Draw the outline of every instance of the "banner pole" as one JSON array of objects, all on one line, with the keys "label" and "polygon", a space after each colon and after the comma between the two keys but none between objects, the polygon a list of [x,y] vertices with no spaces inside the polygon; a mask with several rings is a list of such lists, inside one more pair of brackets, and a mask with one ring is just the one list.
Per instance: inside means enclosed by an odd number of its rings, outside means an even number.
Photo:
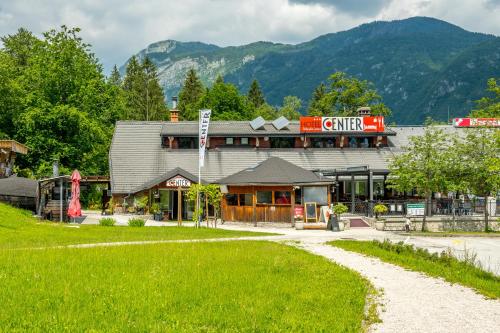
[{"label": "banner pole", "polygon": [[[200,210],[200,196],[201,176],[201,164],[200,155],[198,152],[198,176],[197,197],[197,220],[196,227],[199,228],[201,223],[200,218],[201,215]],[[198,131],[199,135],[198,140],[198,144],[200,147],[201,141],[201,129],[200,131],[201,125],[201,110],[199,110],[199,127]]]}]

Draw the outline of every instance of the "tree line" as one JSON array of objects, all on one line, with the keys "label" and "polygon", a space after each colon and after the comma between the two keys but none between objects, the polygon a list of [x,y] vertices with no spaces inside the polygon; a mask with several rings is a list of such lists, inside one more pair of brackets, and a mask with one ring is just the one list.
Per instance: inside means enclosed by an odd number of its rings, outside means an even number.
[{"label": "tree line", "polygon": [[[129,60],[123,78],[115,65],[109,77],[104,74],[102,66],[87,44],[79,37],[80,29],[63,27],[45,32],[40,39],[22,27],[14,34],[1,37],[3,45],[0,50],[0,140],[7,137],[28,145],[29,155],[20,157],[15,171],[20,175],[31,177],[42,177],[51,175],[53,161],[58,159],[62,173],[68,173],[75,168],[88,175],[108,174],[108,152],[116,120],[169,120],[169,114],[163,89],[160,84],[157,68],[148,57],[133,57]],[[282,105],[269,105],[257,80],[253,80],[247,93],[242,95],[235,85],[226,82],[220,75],[211,86],[205,86],[198,77],[195,69],[190,69],[187,74],[179,94],[179,107],[181,120],[197,120],[199,108],[212,108],[212,120],[250,120],[260,116],[267,120],[273,120],[281,116],[294,121],[304,113],[317,116],[354,116],[359,106],[371,106],[373,114],[390,115],[390,110],[383,104],[382,99],[370,82],[356,79],[341,72],[334,73],[316,88],[308,104],[307,110],[303,110],[303,102],[295,96],[285,96]],[[499,113],[498,86],[492,78],[488,83],[489,94],[497,97],[486,97],[479,101],[477,114],[483,116]]]}]

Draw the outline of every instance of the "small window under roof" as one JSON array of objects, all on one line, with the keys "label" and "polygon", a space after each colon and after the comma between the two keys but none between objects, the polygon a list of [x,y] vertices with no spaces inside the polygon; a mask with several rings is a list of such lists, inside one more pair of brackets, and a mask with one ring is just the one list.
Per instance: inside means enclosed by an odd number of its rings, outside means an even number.
[{"label": "small window under roof", "polygon": [[260,116],[250,122],[250,125],[254,131],[255,130],[262,129],[265,123],[265,119]]},{"label": "small window under roof", "polygon": [[273,126],[278,130],[280,130],[287,127],[289,124],[289,120],[283,116],[281,116],[272,122]]}]

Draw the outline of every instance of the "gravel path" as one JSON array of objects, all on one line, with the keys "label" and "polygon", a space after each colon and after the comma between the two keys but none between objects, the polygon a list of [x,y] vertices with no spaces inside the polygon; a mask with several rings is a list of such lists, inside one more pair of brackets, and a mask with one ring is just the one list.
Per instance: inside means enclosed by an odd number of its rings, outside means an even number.
[{"label": "gravel path", "polygon": [[373,332],[454,332],[500,332],[500,302],[496,300],[489,300],[469,289],[458,285],[452,285],[440,279],[432,278],[416,272],[406,270],[400,267],[358,254],[315,242],[302,242],[299,246],[312,253],[323,256],[342,265],[359,272],[371,281],[376,288],[384,290],[380,301],[383,307],[379,308],[379,313],[382,323],[376,324],[371,328]]}]

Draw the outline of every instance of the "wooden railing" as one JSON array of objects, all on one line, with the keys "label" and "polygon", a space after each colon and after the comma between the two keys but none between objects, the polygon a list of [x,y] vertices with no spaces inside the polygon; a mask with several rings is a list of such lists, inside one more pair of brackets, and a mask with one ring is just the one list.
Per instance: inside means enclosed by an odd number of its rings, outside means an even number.
[{"label": "wooden railing", "polygon": [[[291,222],[291,205],[257,205],[255,208],[255,217],[257,222],[266,222],[270,221],[275,222],[285,222],[283,223]],[[252,206],[225,206],[223,209],[223,219],[227,221],[250,222],[254,222],[254,212]]]}]

